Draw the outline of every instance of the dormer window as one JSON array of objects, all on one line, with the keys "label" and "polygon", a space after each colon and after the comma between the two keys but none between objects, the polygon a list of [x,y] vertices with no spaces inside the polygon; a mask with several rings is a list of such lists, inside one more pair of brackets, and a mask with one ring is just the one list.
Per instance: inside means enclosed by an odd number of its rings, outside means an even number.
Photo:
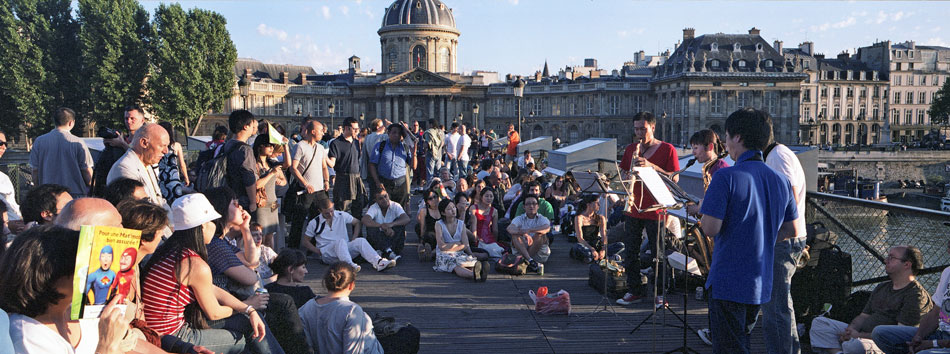
[{"label": "dormer window", "polygon": [[720,64],[720,61],[716,59],[712,59],[714,60],[711,60],[710,65],[712,68],[719,68]]},{"label": "dormer window", "polygon": [[763,49],[763,47],[761,43],[757,44],[756,45],[756,50],[757,52],[761,52]]},{"label": "dormer window", "polygon": [[746,66],[746,60],[739,60],[738,63],[738,67],[743,68],[747,67]]},{"label": "dormer window", "polygon": [[711,51],[718,51],[718,44],[716,43],[711,43]]},{"label": "dormer window", "polygon": [[770,59],[766,59],[764,63],[766,68],[772,68],[773,66],[773,61]]},{"label": "dormer window", "polygon": [[736,52],[740,52],[741,50],[740,44],[739,43],[735,43],[734,46],[734,51]]}]

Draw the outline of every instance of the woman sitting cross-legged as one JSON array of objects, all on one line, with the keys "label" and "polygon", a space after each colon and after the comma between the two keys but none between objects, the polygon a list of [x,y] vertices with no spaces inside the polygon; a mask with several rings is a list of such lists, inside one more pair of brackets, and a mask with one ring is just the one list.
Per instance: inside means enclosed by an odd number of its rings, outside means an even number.
[{"label": "woman sitting cross-legged", "polygon": [[270,265],[271,269],[276,273],[277,277],[276,281],[265,286],[269,293],[283,293],[292,297],[297,307],[303,306],[306,302],[315,297],[313,290],[309,286],[301,284],[308,272],[306,267],[307,259],[303,252],[295,249],[286,248],[282,250]]},{"label": "woman sitting cross-legged", "polygon": [[436,264],[433,269],[440,272],[453,272],[460,277],[472,279],[477,282],[484,282],[487,278],[489,266],[487,261],[480,261],[473,255],[469,244],[469,240],[464,222],[456,218],[457,208],[452,200],[446,199],[439,203],[439,211],[444,218],[436,223],[436,239],[437,243]]},{"label": "woman sitting cross-legged", "polygon": [[189,194],[176,199],[172,206],[171,219],[175,232],[157,250],[143,269],[143,299],[145,316],[148,326],[162,335],[172,334],[187,342],[203,346],[215,352],[232,353],[240,352],[263,353],[284,353],[277,341],[269,331],[255,308],[242,302],[226,291],[212,284],[212,274],[207,262],[206,244],[210,243],[215,233],[215,220],[221,217],[203,194]]},{"label": "woman sitting cross-legged", "polygon": [[330,266],[323,278],[323,283],[328,292],[327,296],[310,300],[297,311],[303,321],[307,342],[320,353],[361,353],[365,354],[388,353],[418,353],[420,335],[419,330],[412,326],[407,326],[388,336],[379,338],[375,335],[372,321],[359,305],[348,299],[355,288],[356,271],[349,263],[339,262]]},{"label": "woman sitting cross-legged", "polygon": [[577,242],[570,253],[572,257],[587,263],[603,259],[605,255],[605,245],[607,241],[606,222],[605,217],[597,212],[600,210],[600,197],[595,194],[583,196],[577,207],[582,211],[575,216],[574,226],[577,237]]}]

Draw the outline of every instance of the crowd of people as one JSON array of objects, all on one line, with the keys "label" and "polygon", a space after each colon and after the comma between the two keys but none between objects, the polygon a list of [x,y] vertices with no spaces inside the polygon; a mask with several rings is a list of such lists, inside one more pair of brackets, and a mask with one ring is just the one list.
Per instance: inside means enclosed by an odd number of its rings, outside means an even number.
[{"label": "crowd of people", "polygon": [[[519,152],[520,134],[509,124],[505,148],[492,150],[495,133],[452,122],[448,128],[435,121],[393,123],[375,118],[364,127],[351,117],[335,128],[309,118],[288,138],[282,128],[243,110],[234,111],[194,162],[187,160],[170,124],[146,122],[142,108],[129,106],[124,113],[125,130],[101,133],[106,147],[95,162],[82,140],[71,134],[76,113],[64,107],[51,114],[56,128],[35,140],[30,157],[34,185],[17,204],[10,178],[0,173],[0,212],[5,242],[0,242],[0,310],[0,327],[9,324],[9,337],[0,329],[0,352],[48,353],[194,353],[227,352],[278,353],[366,353],[418,351],[420,332],[411,325],[379,335],[373,319],[349,298],[364,266],[383,273],[404,261],[408,229],[416,232],[419,260],[432,263],[432,269],[476,282],[487,282],[492,263],[510,253],[525,261],[527,271],[541,273],[550,256],[552,236],[560,231],[577,237],[570,256],[587,263],[622,259],[629,291],[616,302],[622,305],[635,305],[651,295],[658,307],[666,302],[650,292],[640,272],[654,261],[660,228],[676,229],[677,220],[644,208],[656,203],[636,182],[628,199],[582,192],[572,178],[541,173],[545,162],[530,151]],[[805,246],[804,171],[791,149],[772,141],[770,116],[756,109],[741,109],[726,119],[724,140],[711,130],[698,131],[689,139],[694,157],[702,166],[704,197],[686,210],[700,219],[703,231],[715,241],[706,281],[710,326],[699,333],[718,353],[750,353],[748,336],[762,312],[766,347],[770,353],[800,353],[789,285]],[[945,271],[934,298],[914,279],[922,265],[920,251],[912,246],[894,246],[889,253],[886,270],[891,280],[878,286],[861,315],[849,324],[818,318],[811,327],[812,347],[844,352],[922,350],[950,345],[950,325],[943,305],[950,271]],[[141,244],[134,256],[138,269],[125,311],[110,301],[98,320],[70,320],[68,315],[79,230],[82,225],[118,226],[142,231]],[[675,147],[654,137],[655,116],[644,111],[633,118],[636,142],[626,147],[618,167],[627,180],[644,167],[675,179],[680,167]],[[329,265],[319,292],[304,284],[309,258]],[[620,239],[608,241],[609,227],[619,224]],[[0,157],[6,150],[6,137],[0,133]],[[737,163],[731,168],[723,161],[727,154]],[[214,174],[215,166],[224,166],[226,174]],[[653,285],[662,290],[662,276]]]}]

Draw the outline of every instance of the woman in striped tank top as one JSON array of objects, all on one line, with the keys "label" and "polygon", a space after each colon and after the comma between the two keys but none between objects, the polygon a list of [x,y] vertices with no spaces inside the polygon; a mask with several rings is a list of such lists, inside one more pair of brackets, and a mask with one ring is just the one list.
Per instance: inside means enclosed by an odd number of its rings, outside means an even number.
[{"label": "woman in striped tank top", "polygon": [[161,245],[143,269],[144,278],[143,293],[144,312],[148,326],[162,335],[173,335],[186,342],[202,346],[214,352],[284,353],[265,325],[254,307],[240,301],[225,291],[212,285],[211,271],[207,263],[207,251],[205,245],[211,241],[215,230],[214,220],[221,217],[214,209],[203,194],[189,194],[176,199],[172,206],[171,219],[175,233]]}]

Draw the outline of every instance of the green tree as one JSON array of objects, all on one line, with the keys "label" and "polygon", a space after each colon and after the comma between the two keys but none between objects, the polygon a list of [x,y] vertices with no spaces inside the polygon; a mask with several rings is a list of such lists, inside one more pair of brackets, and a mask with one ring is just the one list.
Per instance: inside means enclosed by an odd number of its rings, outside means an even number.
[{"label": "green tree", "polygon": [[46,108],[51,98],[43,91],[43,83],[48,79],[43,64],[44,53],[36,43],[39,33],[35,26],[20,18],[21,11],[26,19],[35,14],[35,7],[32,3],[7,0],[0,0],[0,118],[0,128],[13,136],[20,132],[23,126],[37,131],[44,123],[47,113]]},{"label": "green tree", "polygon": [[124,107],[131,104],[141,104],[144,97],[144,85],[149,72],[149,48],[152,32],[147,11],[134,0],[79,0],[79,20],[81,24],[79,35],[81,53],[83,92],[86,96],[84,100],[82,110],[88,119],[100,124],[113,125],[120,125]]},{"label": "green tree", "polygon": [[196,127],[206,112],[220,110],[224,102],[231,96],[234,83],[233,69],[238,54],[226,28],[226,19],[215,12],[199,9],[192,9],[185,12],[179,4],[162,5],[156,10],[153,22],[155,36],[152,75],[148,83],[149,101],[155,115],[191,133],[191,128]]},{"label": "green tree", "polygon": [[935,125],[942,125],[944,126],[948,125],[948,118],[950,118],[950,78],[944,82],[942,87],[937,91],[928,111],[928,113],[931,118],[931,123]]}]

